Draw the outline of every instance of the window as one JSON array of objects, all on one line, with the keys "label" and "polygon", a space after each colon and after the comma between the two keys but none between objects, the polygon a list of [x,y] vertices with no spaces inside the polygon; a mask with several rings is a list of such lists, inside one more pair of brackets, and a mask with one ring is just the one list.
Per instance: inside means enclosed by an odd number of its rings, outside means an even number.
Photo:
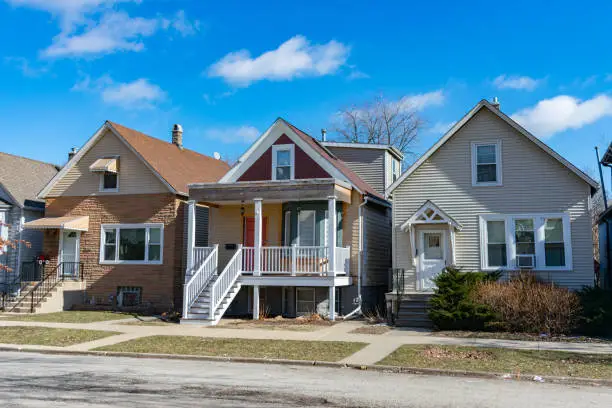
[{"label": "window", "polygon": [[532,259],[534,268],[540,270],[544,269],[555,270],[568,270],[572,269],[570,233],[570,220],[568,214],[555,214],[499,215],[481,216],[481,246],[483,250],[481,257],[482,268],[490,270],[504,268],[516,269],[520,260],[523,265],[530,264]]},{"label": "window", "polygon": [[[7,216],[8,212],[6,211],[0,211],[0,238],[5,241],[8,240],[8,229]],[[0,255],[1,255],[7,251],[8,246],[6,245],[4,246],[0,246]]]},{"label": "window", "polygon": [[122,307],[138,306],[141,302],[141,295],[142,289],[139,287],[117,287],[117,306]]},{"label": "window", "polygon": [[396,160],[392,160],[392,182],[395,182],[398,177],[398,172],[397,170],[398,164]]},{"label": "window", "polygon": [[316,311],[315,288],[297,287],[296,290],[296,315],[299,316],[307,315],[315,313]]},{"label": "window", "polygon": [[290,180],[294,179],[294,144],[288,145],[274,145],[272,148],[272,180]]},{"label": "window", "polygon": [[298,246],[315,246],[316,216],[316,211],[312,210],[303,211],[303,210],[298,212]]},{"label": "window", "polygon": [[506,244],[505,221],[501,220],[502,221],[487,221],[487,265],[490,267],[507,267],[507,248]]},{"label": "window", "polygon": [[472,144],[472,184],[476,186],[479,185],[501,185],[501,169],[500,150],[501,142],[495,142],[497,143],[479,144],[476,143]]},{"label": "window", "polygon": [[292,244],[291,237],[291,211],[285,211],[284,228],[284,246],[288,246]]},{"label": "window", "polygon": [[113,172],[103,172],[99,174],[101,178],[100,183],[100,191],[118,191],[118,174]]},{"label": "window", "polygon": [[147,263],[158,264],[162,263],[163,231],[163,224],[138,224],[136,225],[103,225],[102,230],[100,260],[101,263],[127,263],[140,264]]}]

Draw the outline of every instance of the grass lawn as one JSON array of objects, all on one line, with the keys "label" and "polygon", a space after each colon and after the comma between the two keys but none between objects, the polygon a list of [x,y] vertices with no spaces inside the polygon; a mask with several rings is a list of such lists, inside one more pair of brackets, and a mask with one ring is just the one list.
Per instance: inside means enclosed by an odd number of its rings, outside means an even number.
[{"label": "grass lawn", "polygon": [[391,329],[387,326],[370,325],[368,326],[359,327],[350,331],[349,333],[356,334],[361,334],[380,335],[384,334],[390,331]]},{"label": "grass lawn", "polygon": [[66,346],[95,340],[118,334],[117,332],[88,330],[55,328],[20,326],[10,326],[8,327],[0,327],[0,343],[10,344],[31,345],[62,346]]},{"label": "grass lawn", "polygon": [[314,331],[332,326],[334,322],[322,321],[311,322],[294,319],[273,319],[251,320],[242,320],[228,319],[226,320],[221,320],[219,324],[215,326],[210,326],[211,328],[234,329],[259,329],[272,330],[305,331]]},{"label": "grass lawn", "polygon": [[582,336],[543,336],[535,334],[523,333],[493,332],[463,331],[458,330],[454,331],[436,331],[431,333],[432,336],[454,337],[465,338],[476,338],[495,339],[510,340],[533,341],[560,342],[583,343],[607,343],[612,342],[612,339],[608,339]]},{"label": "grass lawn", "polygon": [[150,336],[99,348],[95,350],[104,351],[150,353],[216,356],[231,357],[244,357],[317,361],[338,361],[353,354],[364,347],[367,343],[348,342],[275,340],[215,338],[207,338],[191,336]]},{"label": "grass lawn", "polygon": [[496,348],[486,348],[451,346],[425,345],[412,346],[404,345],[376,364],[384,365],[456,370],[477,371],[526,375],[576,377],[612,379],[612,355],[603,355],[548,351],[517,350]]},{"label": "grass lawn", "polygon": [[106,311],[64,311],[59,312],[40,314],[6,315],[1,315],[2,319],[8,319],[16,321],[41,322],[66,323],[89,323],[113,320],[126,319],[135,317],[134,314]]}]

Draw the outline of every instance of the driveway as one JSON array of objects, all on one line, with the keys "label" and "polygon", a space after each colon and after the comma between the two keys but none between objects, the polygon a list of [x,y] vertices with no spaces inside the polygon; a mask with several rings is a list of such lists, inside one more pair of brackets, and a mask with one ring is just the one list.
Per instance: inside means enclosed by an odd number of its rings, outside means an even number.
[{"label": "driveway", "polygon": [[398,407],[433,408],[468,407],[472,408],[519,407],[612,407],[612,388],[580,387],[523,382],[406,375],[324,368],[250,364],[67,355],[41,355],[32,353],[0,352],[0,407],[154,407],[185,406],[228,407]]}]

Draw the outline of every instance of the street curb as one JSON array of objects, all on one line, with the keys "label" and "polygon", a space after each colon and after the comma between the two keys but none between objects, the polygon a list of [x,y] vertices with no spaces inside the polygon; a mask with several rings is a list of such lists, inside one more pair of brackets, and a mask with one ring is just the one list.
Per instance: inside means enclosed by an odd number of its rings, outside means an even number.
[{"label": "street curb", "polygon": [[20,352],[59,355],[73,355],[107,357],[122,357],[148,359],[162,359],[196,361],[229,362],[280,365],[307,366],[316,366],[341,369],[346,368],[367,371],[401,374],[444,376],[489,379],[522,381],[527,382],[543,382],[557,384],[612,387],[612,380],[602,379],[593,379],[577,377],[540,376],[543,381],[534,380],[534,375],[519,375],[476,371],[450,370],[427,368],[405,367],[382,365],[363,365],[334,362],[255,358],[241,357],[229,357],[143,353],[95,351],[51,350],[27,348],[0,347],[0,352]]}]

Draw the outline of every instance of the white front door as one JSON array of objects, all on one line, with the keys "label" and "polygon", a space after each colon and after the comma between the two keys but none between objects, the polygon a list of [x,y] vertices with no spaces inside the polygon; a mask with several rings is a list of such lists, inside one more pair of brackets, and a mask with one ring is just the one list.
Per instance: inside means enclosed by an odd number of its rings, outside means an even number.
[{"label": "white front door", "polygon": [[60,261],[62,265],[59,272],[66,278],[74,278],[78,277],[80,256],[79,255],[80,232],[74,231],[62,231],[62,241]]},{"label": "white front door", "polygon": [[436,287],[432,279],[442,272],[446,265],[446,231],[436,230],[424,230],[419,232],[419,248],[418,283],[419,281],[418,289],[422,291],[431,291]]}]

